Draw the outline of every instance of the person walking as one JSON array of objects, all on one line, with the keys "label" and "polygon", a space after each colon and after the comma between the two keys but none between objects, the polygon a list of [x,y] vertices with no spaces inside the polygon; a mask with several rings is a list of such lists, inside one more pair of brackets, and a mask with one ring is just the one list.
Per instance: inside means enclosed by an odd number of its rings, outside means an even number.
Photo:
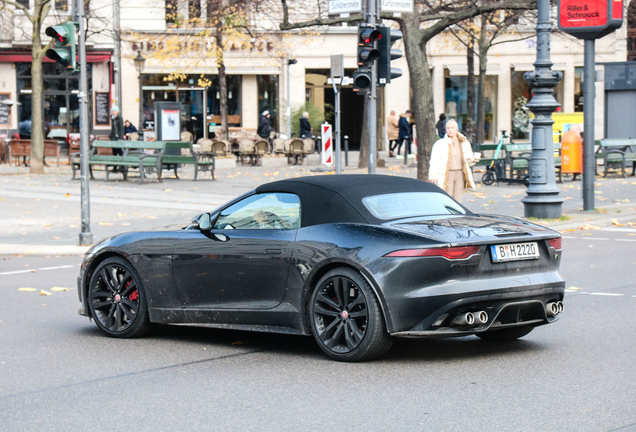
[{"label": "person walking", "polygon": [[439,117],[439,119],[436,125],[436,127],[438,134],[439,138],[443,138],[446,132],[446,115],[442,112]]},{"label": "person walking", "polygon": [[450,119],[446,124],[446,134],[433,145],[431,153],[429,173],[429,181],[444,189],[447,193],[457,201],[461,202],[465,188],[475,188],[473,176],[470,167],[479,161],[479,154],[473,154],[470,142],[458,130],[458,124],[454,119]]},{"label": "person walking", "polygon": [[400,114],[400,118],[398,123],[399,131],[398,137],[397,152],[398,156],[400,155],[401,147],[404,142],[405,145],[405,154],[410,154],[410,145],[411,141],[410,134],[409,119],[413,113],[408,109],[404,114]]},{"label": "person walking", "polygon": [[[112,126],[111,131],[108,138],[112,141],[124,140],[124,129],[123,120],[118,107],[114,105],[111,109],[111,122]],[[119,148],[112,148],[113,155],[118,156],[123,156],[123,149]],[[121,171],[124,167],[116,166],[113,170],[114,172]]]},{"label": "person walking", "polygon": [[311,130],[312,131],[311,125],[309,121],[309,113],[305,111],[302,115],[300,119],[300,137],[303,138],[312,138]]},{"label": "person walking", "polygon": [[257,135],[262,138],[268,140],[270,135],[271,127],[269,121],[271,115],[269,111],[265,110],[260,117],[258,124]]},{"label": "person walking", "polygon": [[399,122],[395,115],[395,111],[393,109],[387,119],[387,134],[389,142],[389,157],[395,157],[393,152],[398,143],[399,133]]}]

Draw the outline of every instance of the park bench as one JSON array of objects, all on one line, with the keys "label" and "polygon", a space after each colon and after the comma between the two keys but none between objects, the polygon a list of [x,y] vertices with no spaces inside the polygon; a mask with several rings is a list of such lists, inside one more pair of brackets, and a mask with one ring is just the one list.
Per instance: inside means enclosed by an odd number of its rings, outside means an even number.
[{"label": "park bench", "polygon": [[[192,148],[192,144],[188,142],[182,142],[164,141],[164,147],[165,151],[161,159],[161,169],[174,170],[175,177],[179,179],[177,171],[180,164],[190,164],[194,165],[194,177],[193,181],[197,181],[198,172],[210,172],[213,180],[215,179],[214,173],[215,163],[215,155],[213,152],[201,151],[196,151]],[[182,155],[182,149],[188,149],[189,155]]]},{"label": "park bench", "polygon": [[598,158],[602,157],[604,165],[604,176],[607,176],[609,168],[621,168],[623,178],[626,178],[625,168],[627,163],[632,163],[632,176],[636,175],[636,139],[630,138],[623,138],[619,139],[615,138],[608,138],[597,141],[599,147],[596,153],[597,157]]},{"label": "park bench", "polygon": [[[489,166],[494,161],[501,161],[505,159],[503,155],[503,151],[499,154],[496,160],[494,159],[494,155],[497,148],[497,143],[489,144],[485,143],[475,145],[474,152],[481,152],[481,159],[474,166]],[[490,154],[486,156],[486,152],[490,152]]]},{"label": "park bench", "polygon": [[[26,158],[31,156],[31,139],[11,139],[8,150],[9,154],[8,160],[10,161],[13,156],[15,159],[15,164],[20,165],[20,160],[21,156],[26,166]],[[56,140],[50,140],[46,139],[44,142],[43,157],[55,157],[58,168],[60,163],[59,156],[60,151],[58,141]]]}]

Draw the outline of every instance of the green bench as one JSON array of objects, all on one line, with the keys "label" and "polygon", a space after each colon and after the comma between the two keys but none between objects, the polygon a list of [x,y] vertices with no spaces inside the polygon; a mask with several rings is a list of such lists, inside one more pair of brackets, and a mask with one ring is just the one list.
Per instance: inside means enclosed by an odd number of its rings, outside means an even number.
[{"label": "green bench", "polygon": [[[489,166],[494,160],[494,154],[497,148],[497,144],[489,144],[483,143],[485,144],[477,145],[475,147],[475,152],[481,152],[481,157],[480,161],[475,164],[475,166]],[[502,155],[503,152],[500,153],[496,160],[501,161],[505,159]],[[491,158],[485,157],[485,152],[492,152]]]},{"label": "green bench", "polygon": [[609,168],[621,168],[623,178],[626,178],[625,168],[627,163],[632,163],[632,176],[636,175],[636,139],[628,138],[621,139],[613,138],[608,138],[597,141],[599,147],[596,153],[598,159],[602,157],[604,163],[604,176],[607,176]]},{"label": "green bench", "polygon": [[[177,168],[183,164],[193,164],[195,168],[194,181],[199,171],[209,171],[214,180],[214,167],[215,163],[214,154],[194,152],[191,144],[187,142],[159,141],[93,141],[89,156],[89,172],[92,179],[94,179],[92,171],[93,165],[101,165],[105,166],[106,182],[112,172],[121,172],[125,181],[128,178],[128,169],[138,169],[140,173],[140,184],[149,172],[157,172],[158,181],[161,181],[163,169],[174,170],[175,175],[178,179]],[[73,179],[75,179],[76,173],[80,166],[80,153],[71,154],[72,161]],[[124,151],[124,155],[113,155],[111,150],[118,148]],[[190,155],[181,155],[181,149],[189,149]]]}]

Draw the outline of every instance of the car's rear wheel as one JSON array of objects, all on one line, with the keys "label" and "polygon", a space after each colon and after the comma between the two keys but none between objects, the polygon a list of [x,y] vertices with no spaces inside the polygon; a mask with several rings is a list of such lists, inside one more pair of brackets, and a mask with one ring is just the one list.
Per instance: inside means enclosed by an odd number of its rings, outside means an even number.
[{"label": "car's rear wheel", "polygon": [[485,340],[496,341],[509,341],[517,339],[527,335],[534,329],[534,327],[528,326],[523,326],[517,327],[497,330],[491,330],[475,334],[479,337]]},{"label": "car's rear wheel", "polygon": [[317,284],[310,301],[309,310],[312,331],[321,349],[331,358],[340,361],[361,361],[370,360],[381,356],[389,350],[393,342],[387,331],[380,307],[379,301],[368,282],[355,270],[347,268],[338,268],[330,271],[323,276]]},{"label": "car's rear wheel", "polygon": [[87,297],[89,310],[99,329],[111,337],[128,338],[142,336],[150,329],[150,324],[145,293],[139,275],[131,264],[121,257],[111,257],[102,262],[92,274]]}]

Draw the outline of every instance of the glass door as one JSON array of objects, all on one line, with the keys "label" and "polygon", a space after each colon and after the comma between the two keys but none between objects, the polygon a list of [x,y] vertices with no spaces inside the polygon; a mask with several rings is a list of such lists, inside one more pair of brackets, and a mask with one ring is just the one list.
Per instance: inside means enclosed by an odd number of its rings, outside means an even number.
[{"label": "glass door", "polygon": [[204,88],[178,88],[178,100],[182,105],[182,129],[191,133],[192,133],[195,144],[199,138],[205,137],[205,117],[204,94]]}]

